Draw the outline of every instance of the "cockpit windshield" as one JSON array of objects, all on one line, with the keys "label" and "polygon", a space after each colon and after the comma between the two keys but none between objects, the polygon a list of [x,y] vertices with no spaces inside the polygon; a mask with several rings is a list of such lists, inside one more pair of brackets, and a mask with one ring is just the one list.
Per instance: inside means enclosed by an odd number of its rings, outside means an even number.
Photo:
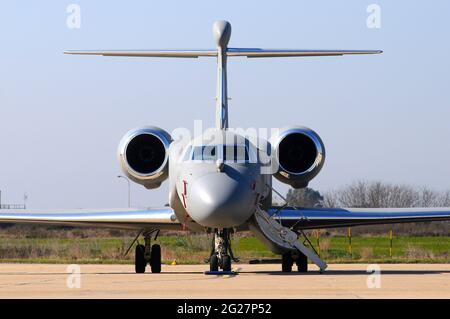
[{"label": "cockpit windshield", "polygon": [[248,162],[249,160],[249,154],[248,149],[246,145],[208,145],[204,146],[194,146],[186,152],[185,160],[200,161],[215,161],[221,159],[225,162],[231,163]]},{"label": "cockpit windshield", "polygon": [[246,146],[242,145],[223,145],[223,156],[224,162],[237,162],[248,161],[249,159],[248,151]]},{"label": "cockpit windshield", "polygon": [[193,148],[192,156],[191,158],[192,160],[201,161],[213,161],[217,160],[217,147],[214,145],[209,145],[207,146],[197,146]]}]

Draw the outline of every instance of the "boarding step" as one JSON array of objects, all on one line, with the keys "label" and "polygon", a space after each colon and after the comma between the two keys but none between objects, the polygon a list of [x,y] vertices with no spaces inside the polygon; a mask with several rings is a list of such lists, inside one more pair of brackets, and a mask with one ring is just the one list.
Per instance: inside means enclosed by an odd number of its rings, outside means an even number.
[{"label": "boarding step", "polygon": [[311,249],[306,246],[298,240],[298,235],[293,231],[286,227],[282,226],[280,222],[273,218],[265,211],[261,209],[258,209],[255,214],[255,219],[260,229],[268,239],[278,246],[288,250],[294,250],[296,249],[302,253],[306,256],[323,271],[327,268],[327,264]]}]

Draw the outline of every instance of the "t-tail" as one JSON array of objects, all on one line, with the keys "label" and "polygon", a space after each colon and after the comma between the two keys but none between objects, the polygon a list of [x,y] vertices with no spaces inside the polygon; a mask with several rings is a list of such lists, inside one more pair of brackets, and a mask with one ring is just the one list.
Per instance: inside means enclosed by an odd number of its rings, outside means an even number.
[{"label": "t-tail", "polygon": [[216,127],[220,129],[227,129],[229,124],[228,119],[228,102],[227,79],[227,57],[244,56],[250,58],[285,57],[336,56],[362,54],[381,54],[382,50],[298,50],[247,48],[229,48],[228,45],[231,35],[231,23],[222,20],[214,22],[213,29],[213,33],[216,44],[216,49],[208,50],[143,50],[83,51],[65,51],[66,54],[91,55],[114,56],[137,57],[161,57],[182,58],[217,57],[217,82],[216,105]]}]

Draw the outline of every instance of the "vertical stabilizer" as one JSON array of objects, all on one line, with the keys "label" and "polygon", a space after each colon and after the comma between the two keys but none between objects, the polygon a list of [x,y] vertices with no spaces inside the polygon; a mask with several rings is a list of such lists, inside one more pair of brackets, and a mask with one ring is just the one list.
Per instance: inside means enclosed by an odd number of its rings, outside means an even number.
[{"label": "vertical stabilizer", "polygon": [[216,127],[220,129],[228,129],[228,106],[227,83],[227,48],[231,33],[231,26],[229,22],[225,21],[216,21],[213,26],[213,34],[216,42],[217,50],[217,85],[216,108]]}]

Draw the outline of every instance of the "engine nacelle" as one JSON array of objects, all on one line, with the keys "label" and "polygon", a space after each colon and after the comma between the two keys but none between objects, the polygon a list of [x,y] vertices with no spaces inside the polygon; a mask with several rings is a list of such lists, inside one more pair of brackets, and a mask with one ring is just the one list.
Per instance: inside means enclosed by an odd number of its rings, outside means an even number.
[{"label": "engine nacelle", "polygon": [[275,172],[273,176],[282,182],[290,185],[295,188],[303,188],[307,186],[309,182],[318,174],[323,166],[325,159],[325,150],[323,142],[317,133],[309,128],[298,126],[282,129],[277,135],[272,137],[271,142],[273,148],[272,161]]},{"label": "engine nacelle", "polygon": [[118,156],[121,167],[126,176],[135,182],[149,188],[156,188],[160,186],[163,181],[167,179],[168,175],[168,152],[170,144],[172,140],[170,134],[160,128],[151,126],[131,130],[127,132],[120,142],[118,150]]}]

